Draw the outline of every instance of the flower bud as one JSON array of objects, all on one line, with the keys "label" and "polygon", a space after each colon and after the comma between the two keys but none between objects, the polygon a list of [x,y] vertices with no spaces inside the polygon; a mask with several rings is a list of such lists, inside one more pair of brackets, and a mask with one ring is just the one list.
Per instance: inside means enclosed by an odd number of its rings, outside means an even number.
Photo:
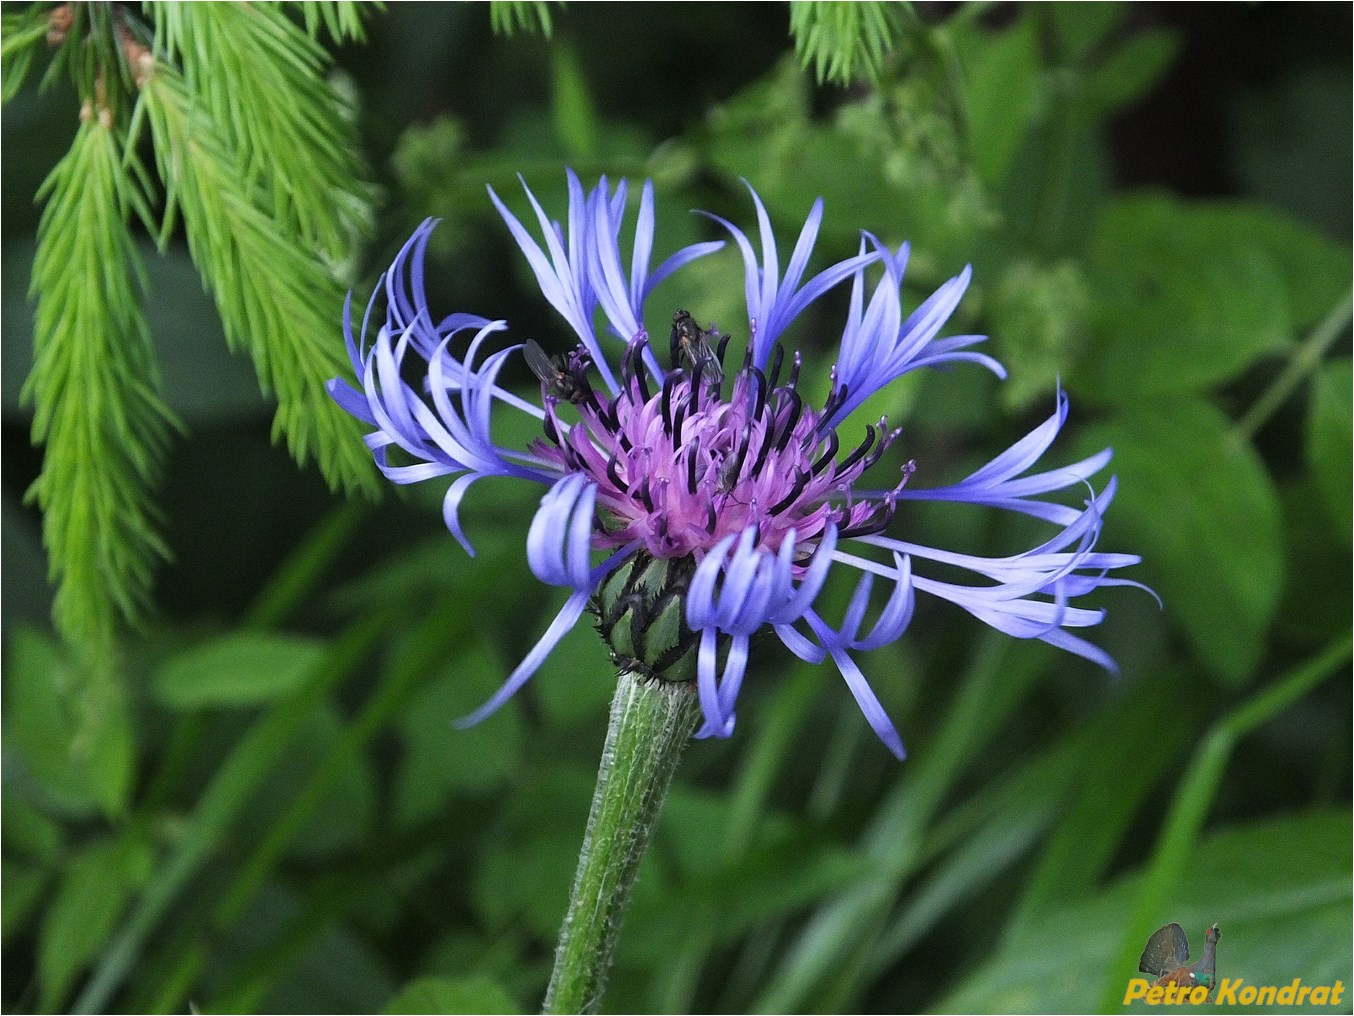
[{"label": "flower bud", "polygon": [[688,627],[685,616],[685,598],[695,567],[694,558],[661,559],[640,551],[610,575],[602,584],[592,599],[592,608],[598,619],[597,629],[604,639],[619,670],[675,682],[689,681],[695,678],[698,635]]}]

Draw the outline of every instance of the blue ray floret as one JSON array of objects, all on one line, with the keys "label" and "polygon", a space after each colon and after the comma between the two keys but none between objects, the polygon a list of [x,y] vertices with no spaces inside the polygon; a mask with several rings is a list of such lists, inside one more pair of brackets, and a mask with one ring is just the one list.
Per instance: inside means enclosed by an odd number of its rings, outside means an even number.
[{"label": "blue ray floret", "polygon": [[[816,201],[782,273],[771,218],[751,186],[761,253],[735,224],[715,216],[743,258],[747,315],[742,367],[725,375],[727,337],[673,315],[672,363],[663,368],[649,341],[645,302],[658,282],[725,245],[712,241],[684,247],[650,269],[655,240],[653,184],[642,186],[629,251],[621,250],[629,207],[626,181],[587,189],[569,172],[567,218],[555,223],[523,184],[538,229],[530,230],[491,189],[489,194],[547,299],[573,331],[572,348],[526,348],[527,361],[542,383],[540,404],[499,385],[499,373],[523,345],[497,347],[507,322],[462,312],[434,319],[424,292],[423,263],[433,221],[422,224],[391,264],[354,333],[352,307],[345,308],[344,334],[358,386],[336,379],[328,387],[337,404],[371,428],[366,440],[381,471],[397,484],[449,477],[443,512],[449,531],[473,554],[458,515],[466,489],[484,476],[510,477],[546,487],[527,535],[528,564],[539,581],[569,590],[564,607],[498,692],[464,723],[479,722],[522,686],[614,578],[632,602],[655,564],[681,630],[655,656],[631,658],[633,638],[607,635],[617,659],[660,678],[688,649],[704,720],[696,736],[729,737],[755,634],[770,630],[792,653],[813,664],[831,659],[881,741],[901,759],[904,745],[855,658],[901,638],[912,619],[917,592],[945,600],[1011,637],[1042,640],[1114,670],[1109,654],[1074,632],[1100,623],[1105,613],[1073,602],[1101,587],[1137,584],[1111,574],[1138,562],[1137,556],[1097,551],[1102,519],[1116,492],[1113,477],[1097,493],[1089,481],[1109,463],[1109,449],[1073,464],[1031,473],[1067,421],[1068,401],[1059,389],[1053,415],[997,457],[955,484],[921,490],[907,483],[915,468],[910,461],[881,489],[868,489],[866,478],[901,433],[881,418],[856,446],[843,446],[838,429],[869,397],[910,370],[969,362],[1005,376],[998,361],[975,349],[983,335],[939,336],[970,283],[967,266],[906,315],[901,294],[909,248],[892,249],[863,233],[858,253],[806,278],[824,209]],[[1031,516],[1056,528],[1045,542],[1017,555],[987,558],[908,542],[892,525],[899,500],[973,504]],[[811,407],[799,390],[800,354],[786,355],[780,339],[808,305],[850,279],[849,309],[826,403]],[[855,569],[860,577],[844,617],[835,626],[816,605],[833,568]],[[493,439],[492,420],[504,412],[524,414],[538,422],[540,437],[524,448],[504,447]],[[876,578],[889,590],[873,621],[867,623]],[[1043,498],[1068,489],[1086,493],[1079,507]],[[646,607],[646,623],[662,615],[661,604]],[[950,579],[932,577],[927,566],[942,566]]]}]

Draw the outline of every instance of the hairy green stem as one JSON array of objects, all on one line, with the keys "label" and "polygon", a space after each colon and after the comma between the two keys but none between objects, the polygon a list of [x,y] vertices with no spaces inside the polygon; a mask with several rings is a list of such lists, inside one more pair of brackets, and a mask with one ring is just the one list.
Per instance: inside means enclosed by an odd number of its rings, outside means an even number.
[{"label": "hairy green stem", "polygon": [[624,672],[619,678],[610,713],[610,721],[576,876],[560,935],[553,972],[542,1010],[546,1013],[593,1013],[598,1009],[615,952],[619,930],[633,882],[683,750],[701,715],[693,683],[653,680]]}]

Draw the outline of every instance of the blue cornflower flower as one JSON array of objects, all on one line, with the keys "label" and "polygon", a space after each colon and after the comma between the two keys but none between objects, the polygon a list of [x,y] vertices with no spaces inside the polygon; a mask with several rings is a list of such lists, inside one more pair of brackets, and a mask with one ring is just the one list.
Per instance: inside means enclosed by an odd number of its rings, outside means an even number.
[{"label": "blue cornflower flower", "polygon": [[[350,304],[345,310],[345,338],[361,391],[336,378],[328,388],[339,405],[373,429],[366,439],[384,475],[401,484],[449,475],[443,514],[450,532],[473,555],[457,514],[468,487],[485,476],[509,476],[547,487],[527,535],[528,564],[539,580],[571,590],[558,616],[497,693],[463,722],[477,722],[503,704],[538,668],[591,602],[619,665],[658,677],[694,673],[704,721],[696,736],[730,736],[753,634],[770,628],[796,656],[814,663],[832,659],[877,735],[901,759],[903,743],[856,662],[856,654],[896,641],[910,624],[916,591],[949,601],[1005,634],[1041,640],[1115,670],[1109,655],[1074,632],[1100,623],[1105,612],[1071,604],[1100,586],[1137,584],[1108,574],[1140,559],[1094,549],[1116,482],[1095,493],[1088,480],[1109,462],[1109,449],[1071,465],[1030,473],[1065,423],[1069,403],[1059,390],[1054,415],[996,458],[954,485],[928,489],[910,487],[911,461],[886,490],[863,489],[863,477],[900,433],[881,418],[858,447],[840,455],[837,427],[874,392],[915,368],[971,361],[1005,377],[1000,363],[973,348],[984,336],[937,337],[970,283],[967,267],[904,318],[900,288],[908,254],[863,233],[859,252],[804,281],[824,207],[815,201],[782,276],[768,212],[749,185],[760,231],[760,254],[738,226],[712,215],[735,242],[745,264],[748,346],[739,371],[725,379],[727,338],[680,310],[673,317],[669,367],[659,364],[645,325],[644,302],[656,283],[724,244],[710,241],[681,249],[650,271],[654,234],[653,187],[643,186],[627,272],[619,240],[627,210],[627,182],[586,189],[570,171],[567,222],[554,223],[523,184],[540,230],[538,240],[490,189],[489,194],[549,301],[574,332],[575,348],[552,358],[533,342],[484,353],[486,341],[507,323],[460,312],[435,322],[424,295],[423,261],[433,221],[419,227],[384,275],[385,317],[371,337],[374,294],[355,338]],[[1027,514],[1058,527],[1050,540],[1019,555],[991,558],[924,546],[887,534],[899,500],[959,501]],[[809,407],[798,389],[801,357],[786,358],[778,338],[807,305],[850,278],[850,306],[825,406]],[[844,618],[835,628],[814,606],[832,566],[858,569],[860,577]],[[539,421],[542,436],[525,449],[503,448],[490,436],[493,412],[525,413]],[[540,406],[497,384],[500,369],[519,350],[542,382]],[[879,617],[865,624],[875,577],[892,586]],[[1038,498],[1070,487],[1091,492],[1079,509]],[[927,564],[972,574],[972,585],[926,576]],[[883,272],[866,299],[867,274]],[[598,309],[611,334],[598,334]]]}]

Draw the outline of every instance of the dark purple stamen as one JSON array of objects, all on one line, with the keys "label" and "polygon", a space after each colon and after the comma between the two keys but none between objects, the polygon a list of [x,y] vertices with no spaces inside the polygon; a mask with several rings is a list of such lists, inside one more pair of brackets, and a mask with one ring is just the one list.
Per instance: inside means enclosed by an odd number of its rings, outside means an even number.
[{"label": "dark purple stamen", "polygon": [[614,452],[608,460],[607,467],[607,475],[617,490],[623,494],[627,491],[627,487],[623,482],[619,473],[619,461],[617,456]]},{"label": "dark purple stamen", "polygon": [[840,442],[835,431],[829,431],[827,437],[828,448],[811,467],[812,476],[817,476],[831,464],[839,448]]},{"label": "dark purple stamen", "polygon": [[700,445],[698,437],[693,443],[687,455],[687,490],[694,495],[697,489],[697,464],[699,459]]},{"label": "dark purple stamen", "polygon": [[803,400],[794,389],[780,389],[786,392],[790,403],[790,407],[786,416],[779,424],[779,435],[776,440],[776,448],[778,452],[784,451],[790,440],[803,411]]},{"label": "dark purple stamen", "polygon": [[795,502],[803,492],[811,476],[809,472],[801,470],[796,470],[796,477],[789,493],[780,501],[771,507],[770,512],[773,516],[778,515]]},{"label": "dark purple stamen", "polygon": [[768,383],[771,388],[775,390],[784,359],[784,349],[781,343],[777,342],[773,347],[772,354],[772,361],[770,369],[767,373],[769,379]]},{"label": "dark purple stamen", "polygon": [[755,420],[761,417],[766,405],[768,390],[768,384],[766,376],[760,369],[753,367],[750,371],[750,375],[755,382],[754,406],[751,415]]},{"label": "dark purple stamen", "polygon": [[673,425],[672,406],[673,392],[676,386],[678,375],[674,372],[668,374],[664,381],[662,392],[661,415],[664,422],[666,431],[671,435],[675,434]]},{"label": "dark purple stamen", "polygon": [[863,442],[837,466],[837,472],[844,472],[850,469],[853,465],[867,454],[873,445],[878,435],[875,428],[867,427],[866,437]]}]

